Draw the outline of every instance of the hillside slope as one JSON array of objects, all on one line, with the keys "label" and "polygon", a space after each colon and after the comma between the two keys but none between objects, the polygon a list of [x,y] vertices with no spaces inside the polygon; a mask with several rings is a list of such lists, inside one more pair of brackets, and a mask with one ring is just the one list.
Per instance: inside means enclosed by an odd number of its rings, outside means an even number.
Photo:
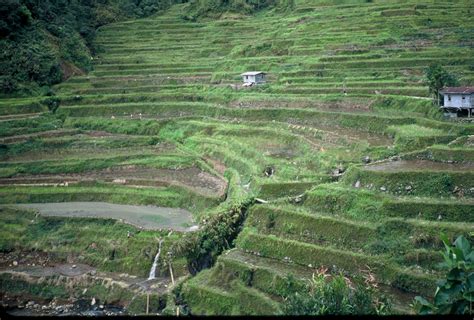
[{"label": "hillside slope", "polygon": [[[343,272],[349,276],[371,276],[394,298],[398,312],[409,312],[406,301],[414,294],[432,295],[436,279],[444,273],[439,267],[440,231],[452,237],[474,230],[474,156],[472,123],[444,122],[428,96],[423,69],[436,62],[458,76],[462,84],[473,83],[474,73],[472,2],[407,1],[402,3],[379,1],[296,1],[293,11],[265,10],[254,16],[224,15],[219,20],[192,22],[182,19],[187,5],[174,5],[163,15],[108,25],[98,30],[93,73],[75,77],[55,87],[55,98],[0,99],[2,158],[0,169],[0,194],[3,202],[87,200],[186,207],[200,219],[217,213],[228,202],[257,197],[270,203],[252,205],[233,249],[221,255],[212,270],[205,270],[184,284],[182,294],[192,314],[277,314],[281,312],[281,283],[289,273],[306,280],[323,265],[332,273]],[[239,73],[253,69],[269,72],[267,85],[242,89]],[[42,182],[59,183],[72,173],[78,180],[74,189],[35,185]],[[226,198],[210,183],[226,176],[229,185]],[[46,111],[52,99],[61,105],[53,116]],[[106,175],[115,171],[115,180]]]}]

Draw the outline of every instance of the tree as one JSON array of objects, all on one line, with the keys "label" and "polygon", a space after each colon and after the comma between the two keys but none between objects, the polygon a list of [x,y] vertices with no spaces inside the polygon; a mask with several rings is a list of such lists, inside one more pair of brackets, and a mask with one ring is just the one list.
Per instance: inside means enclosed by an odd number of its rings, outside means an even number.
[{"label": "tree", "polygon": [[43,99],[43,103],[47,106],[48,110],[54,114],[56,112],[60,105],[61,100],[59,98],[55,97],[51,97],[44,100]]},{"label": "tree", "polygon": [[439,105],[440,97],[439,91],[446,86],[454,86],[458,85],[458,81],[456,77],[443,68],[440,64],[435,64],[428,67],[425,72],[426,82],[429,87],[429,92],[435,100],[437,105]]},{"label": "tree", "polygon": [[442,254],[444,259],[444,264],[449,270],[445,279],[438,280],[437,286],[432,304],[424,298],[420,296],[415,297],[414,309],[419,313],[424,315],[431,314],[473,314],[474,290],[474,251],[468,240],[463,236],[459,236],[455,241],[452,247],[446,235],[442,235],[441,238],[445,246],[445,250]]}]

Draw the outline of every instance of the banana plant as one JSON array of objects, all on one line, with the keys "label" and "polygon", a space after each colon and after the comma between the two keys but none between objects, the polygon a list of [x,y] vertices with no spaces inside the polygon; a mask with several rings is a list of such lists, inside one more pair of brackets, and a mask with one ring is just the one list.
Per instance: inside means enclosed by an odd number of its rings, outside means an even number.
[{"label": "banana plant", "polygon": [[462,235],[458,237],[452,246],[446,235],[442,234],[440,238],[444,242],[445,250],[442,254],[444,259],[444,264],[449,270],[447,274],[446,279],[442,279],[437,282],[437,288],[432,303],[420,296],[415,297],[414,309],[419,313],[424,315],[429,314],[474,314],[474,252],[470,242]]}]

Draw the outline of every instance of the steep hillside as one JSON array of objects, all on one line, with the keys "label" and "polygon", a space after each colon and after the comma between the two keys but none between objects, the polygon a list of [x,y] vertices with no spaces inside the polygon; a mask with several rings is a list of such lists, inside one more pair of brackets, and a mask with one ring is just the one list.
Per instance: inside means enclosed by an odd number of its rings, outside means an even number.
[{"label": "steep hillside", "polygon": [[[395,312],[409,312],[408,303],[415,294],[432,295],[443,270],[439,268],[442,231],[452,238],[462,234],[472,239],[474,202],[474,174],[473,123],[444,121],[429,97],[423,70],[436,62],[457,76],[462,84],[473,83],[474,73],[472,2],[407,1],[400,3],[381,1],[322,1],[297,0],[292,7],[278,7],[248,16],[229,11],[218,19],[189,20],[189,4],[175,5],[161,15],[103,26],[97,33],[93,72],[54,86],[55,97],[0,99],[0,131],[1,135],[0,194],[1,202],[99,201],[187,208],[203,226],[197,233],[205,257],[192,270],[196,271],[215,263],[211,269],[202,271],[182,285],[180,296],[192,314],[277,314],[282,312],[282,287],[288,273],[303,281],[326,267],[328,273],[344,272],[345,276],[370,278],[394,300]],[[151,262],[141,251],[133,262],[113,262],[123,272],[146,274]],[[228,217],[234,224],[228,232],[219,224],[215,234],[229,234],[228,239],[207,239],[207,223],[213,217]],[[239,73],[255,70],[268,72],[268,84],[242,88]],[[237,211],[246,217],[243,227],[239,226]],[[91,259],[87,261],[105,269],[104,263]],[[183,264],[185,253],[176,258]],[[44,244],[43,251],[55,250]],[[222,249],[230,249],[216,259]],[[47,110],[59,107],[53,114]]]}]

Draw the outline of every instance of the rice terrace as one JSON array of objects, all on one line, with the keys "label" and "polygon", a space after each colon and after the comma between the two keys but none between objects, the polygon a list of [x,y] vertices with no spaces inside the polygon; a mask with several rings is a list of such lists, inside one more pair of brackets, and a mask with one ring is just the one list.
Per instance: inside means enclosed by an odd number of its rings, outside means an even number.
[{"label": "rice terrace", "polygon": [[0,309],[7,316],[223,315],[365,315],[474,314],[474,1],[306,0],[3,0],[0,4]]}]

